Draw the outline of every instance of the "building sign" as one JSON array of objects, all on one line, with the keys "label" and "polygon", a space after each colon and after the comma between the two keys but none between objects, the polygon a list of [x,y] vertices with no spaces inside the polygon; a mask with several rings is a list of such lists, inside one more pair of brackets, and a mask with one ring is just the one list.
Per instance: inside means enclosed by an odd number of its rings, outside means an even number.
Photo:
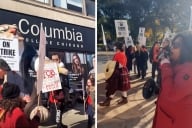
[{"label": "building sign", "polygon": [[0,58],[5,60],[9,65],[11,69],[15,71],[19,71],[19,63],[20,59],[19,54],[19,44],[17,39],[4,39],[0,38]]},{"label": "building sign", "polygon": [[65,50],[70,51],[95,52],[95,29],[85,27],[66,23],[52,20],[23,14],[4,10],[0,9],[0,24],[15,24],[17,25],[19,30],[24,37],[25,38],[24,42],[26,43],[30,43],[31,44],[37,48],[39,46],[40,26],[42,25],[45,32],[47,43],[47,48],[52,48]]}]

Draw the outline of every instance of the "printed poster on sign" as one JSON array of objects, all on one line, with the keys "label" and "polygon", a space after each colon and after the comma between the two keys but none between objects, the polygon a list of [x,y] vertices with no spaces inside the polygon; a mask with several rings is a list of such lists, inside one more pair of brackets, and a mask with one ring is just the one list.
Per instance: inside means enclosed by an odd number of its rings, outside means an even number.
[{"label": "printed poster on sign", "polygon": [[143,45],[146,46],[146,38],[144,34],[145,34],[145,28],[144,27],[140,27],[139,30],[138,41],[141,46]]},{"label": "printed poster on sign", "polygon": [[61,86],[61,84],[58,71],[57,66],[57,64],[55,63],[51,63],[52,62],[48,63],[45,63],[44,68],[44,76],[42,90],[43,93],[56,90],[63,88]]},{"label": "printed poster on sign", "polygon": [[127,47],[132,46],[134,46],[134,44],[131,36],[128,36],[127,39]]},{"label": "printed poster on sign", "polygon": [[145,29],[144,27],[140,27],[139,30],[139,37],[144,37]]},{"label": "printed poster on sign", "polygon": [[19,44],[18,39],[6,39],[0,38],[0,58],[5,60],[9,65],[11,69],[15,71],[19,71],[19,63],[20,59],[19,54]]},{"label": "printed poster on sign", "polygon": [[127,20],[115,20],[116,35],[118,37],[128,37],[129,35],[128,27]]}]

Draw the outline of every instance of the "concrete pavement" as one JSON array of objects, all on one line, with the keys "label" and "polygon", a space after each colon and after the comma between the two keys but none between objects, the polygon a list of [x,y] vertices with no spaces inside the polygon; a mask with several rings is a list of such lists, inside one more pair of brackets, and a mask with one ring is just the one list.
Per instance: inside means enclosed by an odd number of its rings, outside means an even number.
[{"label": "concrete pavement", "polygon": [[[112,101],[110,106],[108,107],[102,107],[98,105],[97,106],[97,128],[151,128],[154,114],[155,106],[156,96],[154,96],[150,99],[149,100],[145,100],[142,95],[142,88],[145,81],[150,77],[151,77],[151,72],[147,72],[147,77],[143,80],[136,78],[136,75],[132,72],[130,73],[131,79],[131,88],[128,92],[128,103],[124,105],[118,105],[117,102],[120,98],[120,92],[118,92]],[[97,82],[98,80],[97,89],[97,104],[105,99],[105,88],[104,77],[104,73],[99,73],[97,76]]]}]

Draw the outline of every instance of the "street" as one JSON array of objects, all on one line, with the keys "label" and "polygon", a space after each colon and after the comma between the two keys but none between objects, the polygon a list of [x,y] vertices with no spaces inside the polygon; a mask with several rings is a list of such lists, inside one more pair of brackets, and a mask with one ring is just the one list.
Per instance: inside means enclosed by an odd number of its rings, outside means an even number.
[{"label": "street", "polygon": [[[97,68],[98,72],[97,77],[98,82],[97,86],[97,127],[100,128],[109,128],[107,127],[114,128],[151,128],[152,126],[152,122],[154,114],[155,106],[156,96],[154,96],[148,100],[145,100],[142,95],[142,88],[144,83],[147,79],[151,77],[151,66],[152,65],[148,64],[148,69],[146,78],[143,81],[135,76],[137,75],[132,72],[130,72],[131,80],[131,88],[128,92],[128,103],[124,105],[118,105],[117,102],[120,98],[120,92],[118,92],[112,101],[110,106],[108,107],[102,107],[98,105],[98,103],[104,100],[105,98],[105,88],[104,73],[102,73],[104,66],[105,62],[109,59],[107,59],[109,55],[98,54],[97,58],[98,62],[97,61],[98,66]],[[112,58],[112,54],[110,54],[111,59]]]},{"label": "street", "polygon": [[[68,128],[86,128],[87,126],[87,117],[84,113],[84,107],[83,107],[84,105],[80,103],[77,103],[75,107],[65,112],[64,113],[62,116],[62,123],[68,126]],[[44,126],[39,126],[39,128],[56,128],[56,125],[42,125]]]}]

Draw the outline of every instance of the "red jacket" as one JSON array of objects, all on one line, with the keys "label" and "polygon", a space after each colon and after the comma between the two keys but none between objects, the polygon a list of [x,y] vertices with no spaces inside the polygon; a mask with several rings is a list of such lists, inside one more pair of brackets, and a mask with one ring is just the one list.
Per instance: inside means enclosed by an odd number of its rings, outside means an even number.
[{"label": "red jacket", "polygon": [[12,113],[11,115],[8,111],[8,113],[6,115],[5,121],[0,121],[0,128],[38,128],[39,122],[34,119],[33,120],[29,120],[22,110],[19,108],[15,108]]},{"label": "red jacket", "polygon": [[118,52],[116,53],[115,54],[113,60],[119,62],[122,66],[126,67],[127,62],[127,58],[124,52]]},{"label": "red jacket", "polygon": [[55,103],[62,102],[64,99],[64,94],[61,88],[60,90],[56,90],[49,92],[49,102],[51,103]]},{"label": "red jacket", "polygon": [[192,128],[192,67],[192,63],[186,63],[184,64],[178,65],[172,68],[170,64],[164,64],[161,66],[162,78],[162,86],[157,102],[156,108],[155,115],[152,128]]},{"label": "red jacket", "polygon": [[153,49],[153,60],[151,61],[156,62],[158,62],[157,56],[158,56],[160,51],[160,47],[159,44],[155,44],[154,48]]}]

